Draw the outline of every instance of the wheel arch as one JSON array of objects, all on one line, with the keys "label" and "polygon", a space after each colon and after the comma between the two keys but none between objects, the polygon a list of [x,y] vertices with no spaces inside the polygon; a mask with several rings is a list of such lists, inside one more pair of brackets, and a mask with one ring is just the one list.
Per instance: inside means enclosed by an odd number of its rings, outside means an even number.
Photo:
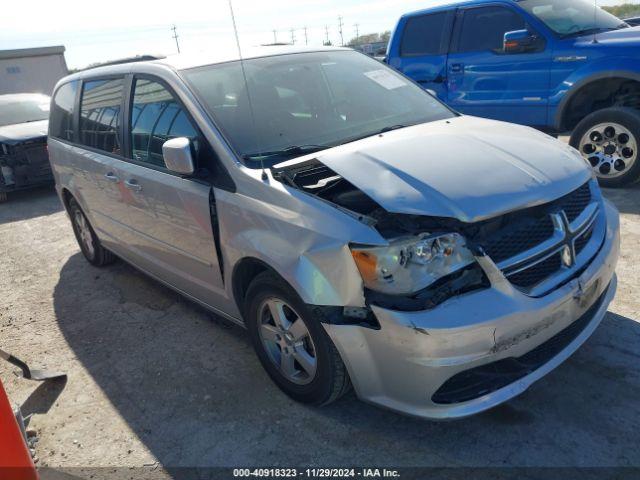
[{"label": "wheel arch", "polygon": [[[631,83],[637,86],[640,94],[640,73],[627,70],[612,70],[595,73],[574,83],[570,89],[563,97],[556,109],[555,118],[555,129],[560,132],[572,130],[581,118],[594,111],[604,108],[615,106],[613,102],[607,104],[608,99],[615,101],[615,95],[623,84]],[[593,100],[580,110],[576,110],[576,102],[593,91],[599,92],[599,97]],[[606,84],[604,91],[598,87]]]}]

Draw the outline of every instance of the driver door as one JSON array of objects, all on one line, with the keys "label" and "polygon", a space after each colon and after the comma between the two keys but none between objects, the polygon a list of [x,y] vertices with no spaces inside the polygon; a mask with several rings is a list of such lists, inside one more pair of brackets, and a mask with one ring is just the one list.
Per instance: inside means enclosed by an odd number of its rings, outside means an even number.
[{"label": "driver door", "polygon": [[492,5],[459,9],[456,16],[452,48],[447,61],[448,103],[457,110],[467,114],[533,126],[546,125],[551,59],[550,49],[542,36],[536,50],[523,53],[505,53],[503,46],[504,33],[511,31],[528,29],[533,33],[521,14],[515,9],[508,6]]}]

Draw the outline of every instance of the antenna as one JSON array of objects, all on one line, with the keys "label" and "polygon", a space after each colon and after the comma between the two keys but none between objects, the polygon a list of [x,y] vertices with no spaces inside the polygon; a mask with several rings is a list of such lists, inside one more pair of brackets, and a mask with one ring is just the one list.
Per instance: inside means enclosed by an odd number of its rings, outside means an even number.
[{"label": "antenna", "polygon": [[171,29],[173,32],[174,33],[173,37],[175,40],[178,54],[179,52],[180,54],[180,49],[178,41],[177,28],[175,24],[174,23]]},{"label": "antenna", "polygon": [[[255,116],[246,73],[237,27],[233,8],[232,4],[232,0],[228,0],[234,31],[238,51],[240,59],[241,68],[249,105],[252,121],[254,131],[256,131],[256,127]],[[260,157],[260,161],[262,172],[261,179],[266,182],[268,179],[264,165],[263,157]]]},{"label": "antenna", "polygon": [[593,33],[593,43],[598,43],[597,37],[596,34],[597,11],[597,0],[594,0],[594,6],[593,25],[594,30]]}]

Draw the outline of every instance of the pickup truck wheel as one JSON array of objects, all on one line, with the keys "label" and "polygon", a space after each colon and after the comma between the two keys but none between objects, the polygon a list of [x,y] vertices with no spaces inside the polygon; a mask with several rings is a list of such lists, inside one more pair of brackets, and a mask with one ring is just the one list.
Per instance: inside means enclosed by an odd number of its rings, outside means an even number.
[{"label": "pickup truck wheel", "polygon": [[111,252],[105,249],[101,244],[84,213],[79,206],[76,200],[72,198],[69,202],[69,213],[71,220],[74,233],[77,241],[84,256],[88,262],[97,267],[101,267],[113,263],[116,259],[115,255]]},{"label": "pickup truck wheel", "polygon": [[638,149],[640,145],[640,112],[627,108],[608,108],[591,113],[585,117],[575,128],[570,139],[570,144],[581,152],[585,159],[590,163],[601,185],[605,187],[622,187],[640,179],[640,162]]},{"label": "pickup truck wheel", "polygon": [[254,279],[247,291],[244,311],[246,325],[259,360],[271,378],[281,390],[295,400],[303,403],[323,405],[333,402],[349,390],[350,382],[346,369],[337,350],[321,324],[322,313],[306,305],[292,288],[278,276],[270,272],[263,272]]}]

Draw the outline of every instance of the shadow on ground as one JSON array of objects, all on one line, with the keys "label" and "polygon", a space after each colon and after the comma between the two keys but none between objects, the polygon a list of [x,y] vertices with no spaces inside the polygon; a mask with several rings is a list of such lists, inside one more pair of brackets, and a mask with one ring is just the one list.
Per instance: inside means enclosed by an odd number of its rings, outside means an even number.
[{"label": "shadow on ground", "polygon": [[636,183],[630,187],[622,189],[603,189],[605,197],[614,203],[621,213],[628,214],[640,215],[640,183]]},{"label": "shadow on ground", "polygon": [[76,356],[137,436],[164,466],[302,465],[489,466],[515,465],[532,466],[597,466],[640,465],[640,450],[628,446],[640,444],[640,361],[640,325],[637,320],[609,314],[594,335],[570,360],[511,403],[484,414],[463,421],[435,423],[402,416],[359,402],[353,394],[323,409],[294,404],[271,383],[256,359],[244,331],[210,315],[121,262],[102,271],[89,266],[78,253],[65,263],[53,296],[58,325]]},{"label": "shadow on ground", "polygon": [[15,222],[52,214],[63,210],[63,208],[53,186],[48,187],[42,187],[35,189],[25,190],[9,193],[8,200],[0,204],[0,224]]}]

